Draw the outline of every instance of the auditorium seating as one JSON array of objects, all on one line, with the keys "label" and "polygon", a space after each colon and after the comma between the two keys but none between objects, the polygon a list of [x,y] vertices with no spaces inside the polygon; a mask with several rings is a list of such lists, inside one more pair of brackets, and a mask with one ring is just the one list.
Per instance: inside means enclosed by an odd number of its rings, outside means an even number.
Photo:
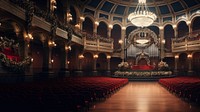
[{"label": "auditorium seating", "polygon": [[28,112],[33,111],[43,110],[46,112],[51,111],[55,111],[53,110],[60,112],[65,111],[81,111],[89,109],[90,104],[97,100],[99,100],[104,99],[108,97],[117,90],[124,85],[128,83],[127,79],[118,78],[98,77],[76,77],[74,78],[68,78],[56,80],[52,80],[40,82],[34,82],[14,84],[1,84],[0,87],[0,107],[6,109],[10,111],[9,109],[17,111],[24,111]]},{"label": "auditorium seating", "polygon": [[170,91],[170,92],[174,93],[180,97],[187,99],[189,101],[200,103],[200,77],[188,77],[184,76],[186,77],[179,77],[171,78],[161,79],[160,78],[159,83],[162,85]]}]

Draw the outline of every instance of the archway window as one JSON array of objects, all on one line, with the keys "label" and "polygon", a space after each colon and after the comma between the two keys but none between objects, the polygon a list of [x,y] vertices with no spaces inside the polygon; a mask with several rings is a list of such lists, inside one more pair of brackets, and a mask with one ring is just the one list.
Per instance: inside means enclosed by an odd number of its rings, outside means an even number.
[{"label": "archway window", "polygon": [[164,33],[165,45],[166,50],[169,52],[171,51],[171,45],[172,41],[171,43],[172,38],[174,38],[174,31],[172,25],[166,25],[164,29]]},{"label": "archway window", "polygon": [[114,49],[120,49],[121,45],[120,47],[119,41],[121,38],[121,27],[118,25],[114,25],[112,30],[111,31],[111,38],[113,38],[114,42]]},{"label": "archway window", "polygon": [[193,19],[195,20],[192,22],[192,30],[195,31],[200,30],[200,17],[197,17]]},{"label": "archway window", "polygon": [[107,24],[104,22],[100,22],[98,27],[97,30],[97,34],[105,38],[109,37],[108,36],[107,34],[108,30]]},{"label": "archway window", "polygon": [[189,32],[188,26],[187,25],[185,21],[181,21],[178,25],[177,29],[178,27],[178,38],[182,37],[188,34]]},{"label": "archway window", "polygon": [[93,35],[93,23],[91,19],[87,17],[86,17],[84,22],[83,23],[83,31],[84,31],[89,34]]}]

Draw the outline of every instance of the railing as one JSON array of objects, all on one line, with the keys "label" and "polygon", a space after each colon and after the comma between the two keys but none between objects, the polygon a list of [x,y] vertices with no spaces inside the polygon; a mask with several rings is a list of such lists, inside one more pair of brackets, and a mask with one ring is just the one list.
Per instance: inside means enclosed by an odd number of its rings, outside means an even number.
[{"label": "railing", "polygon": [[[55,14],[54,14],[51,12],[42,10],[33,3],[33,2],[25,0],[9,0],[9,1],[25,10],[29,10],[30,7],[33,7],[34,9],[34,15],[51,24],[52,22],[52,21],[56,20],[57,26],[59,28],[67,32],[69,28],[72,29],[72,34],[76,37],[77,37],[83,41],[83,43],[85,50],[101,51],[104,52],[113,52],[113,39],[109,38],[105,38],[98,35],[94,33],[94,35],[87,34],[87,33],[82,31],[74,26],[70,24],[64,24],[60,21],[58,19]],[[74,40],[73,38],[72,40]]]},{"label": "railing", "polygon": [[84,45],[84,49],[87,50],[93,51],[108,52],[113,52],[113,39],[109,38],[104,38],[98,35],[92,35],[85,33],[84,38],[83,36],[84,41],[83,39]]},{"label": "railing", "polygon": [[200,50],[200,30],[196,31],[195,31],[183,37],[179,38],[172,39],[172,52],[176,52],[191,51],[195,51]]}]

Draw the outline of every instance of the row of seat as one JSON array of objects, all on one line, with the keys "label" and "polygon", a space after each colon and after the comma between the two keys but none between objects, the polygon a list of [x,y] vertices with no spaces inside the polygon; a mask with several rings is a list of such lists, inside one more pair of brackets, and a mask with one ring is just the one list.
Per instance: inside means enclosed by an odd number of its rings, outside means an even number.
[{"label": "row of seat", "polygon": [[186,76],[184,77],[179,77],[171,78],[161,79],[160,78],[159,83],[162,85],[167,88],[170,92],[174,93],[179,96],[179,97],[184,98],[188,100],[193,102],[200,103],[200,77],[190,77]]},{"label": "row of seat", "polygon": [[[1,108],[12,109],[20,109],[20,111],[36,111],[40,110],[49,111],[55,110],[60,112],[61,111],[76,111],[80,110],[83,111],[83,110],[87,111],[89,108],[90,104],[97,100],[104,98],[106,98],[116,91],[117,90],[124,85],[128,83],[128,79],[117,78],[99,77],[77,77],[75,78],[67,78],[56,80],[51,80],[43,82],[37,82],[14,84],[1,84],[0,87],[0,104]],[[8,107],[13,107],[11,108],[6,108]]]}]

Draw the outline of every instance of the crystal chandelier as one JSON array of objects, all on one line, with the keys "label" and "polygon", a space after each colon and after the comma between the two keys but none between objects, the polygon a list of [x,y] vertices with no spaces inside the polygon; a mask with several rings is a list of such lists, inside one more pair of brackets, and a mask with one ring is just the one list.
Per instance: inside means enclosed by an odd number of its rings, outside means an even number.
[{"label": "crystal chandelier", "polygon": [[130,20],[132,24],[138,27],[147,27],[151,25],[155,21],[157,17],[154,13],[149,11],[148,6],[147,8],[146,0],[138,0],[139,3],[138,3],[136,8],[134,12],[129,14],[128,18],[129,22]]},{"label": "crystal chandelier", "polygon": [[150,41],[147,35],[147,33],[143,32],[142,32],[138,34],[135,39],[136,39],[135,42],[139,44],[143,44],[141,45],[148,43]]}]

